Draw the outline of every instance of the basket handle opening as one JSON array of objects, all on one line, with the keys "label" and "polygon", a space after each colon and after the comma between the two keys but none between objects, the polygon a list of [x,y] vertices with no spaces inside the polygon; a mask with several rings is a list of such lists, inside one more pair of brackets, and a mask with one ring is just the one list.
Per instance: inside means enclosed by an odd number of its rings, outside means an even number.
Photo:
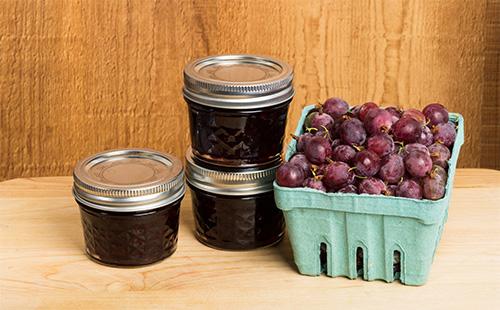
[{"label": "basket handle opening", "polygon": [[321,273],[326,274],[328,274],[328,263],[327,265],[328,257],[328,251],[327,244],[323,242],[321,242],[320,245],[320,269]]},{"label": "basket handle opening", "polygon": [[399,280],[401,275],[401,255],[400,251],[396,250],[393,253],[393,279],[395,280]]},{"label": "basket handle opening", "polygon": [[357,247],[356,252],[356,268],[357,276],[359,277],[363,277],[364,275],[364,252],[362,247]]}]

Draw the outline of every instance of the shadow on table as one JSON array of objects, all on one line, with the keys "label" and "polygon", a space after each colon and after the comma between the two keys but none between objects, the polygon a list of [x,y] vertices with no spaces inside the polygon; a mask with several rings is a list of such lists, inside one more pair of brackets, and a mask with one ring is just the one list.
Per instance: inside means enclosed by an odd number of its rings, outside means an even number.
[{"label": "shadow on table", "polygon": [[274,247],[277,249],[278,253],[282,259],[286,262],[288,266],[296,272],[297,270],[296,266],[293,259],[293,254],[289,240],[287,234],[285,234],[282,241],[277,245]]}]

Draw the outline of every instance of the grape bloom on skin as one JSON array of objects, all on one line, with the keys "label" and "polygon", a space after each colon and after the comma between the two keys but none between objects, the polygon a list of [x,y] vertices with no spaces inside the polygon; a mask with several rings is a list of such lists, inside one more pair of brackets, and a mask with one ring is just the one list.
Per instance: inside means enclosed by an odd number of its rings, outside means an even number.
[{"label": "grape bloom on skin", "polygon": [[306,115],[304,126],[304,133],[298,136],[291,135],[296,141],[296,154],[278,168],[276,174],[277,185],[288,187],[303,187],[322,192],[332,193],[382,195],[416,199],[428,199],[433,200],[442,199],[446,193],[446,185],[448,178],[448,163],[452,154],[451,148],[456,140],[456,126],[450,119],[446,107],[438,103],[431,103],[422,110],[412,109],[403,110],[397,107],[379,107],[375,102],[369,102],[350,108],[348,103],[340,98],[332,97]]}]

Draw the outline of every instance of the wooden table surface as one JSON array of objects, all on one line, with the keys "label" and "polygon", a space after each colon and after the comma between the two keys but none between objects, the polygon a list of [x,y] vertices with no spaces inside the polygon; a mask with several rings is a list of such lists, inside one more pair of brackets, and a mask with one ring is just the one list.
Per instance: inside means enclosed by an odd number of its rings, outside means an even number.
[{"label": "wooden table surface", "polygon": [[274,247],[246,252],[219,251],[203,246],[194,239],[190,197],[186,195],[182,207],[178,249],[174,255],[162,262],[147,267],[122,269],[102,266],[91,261],[83,254],[83,240],[78,208],[71,195],[71,177],[51,177],[11,180],[0,183],[0,309],[23,309],[40,308],[63,309],[118,309],[211,308],[238,309],[242,308],[297,309],[325,308],[382,309],[491,309],[500,307],[500,171],[475,169],[461,169],[457,173],[449,218],[426,285],[419,287],[403,286],[399,282],[390,284],[380,281],[369,282],[344,278],[312,277],[299,275],[293,263],[291,250],[287,239]]}]

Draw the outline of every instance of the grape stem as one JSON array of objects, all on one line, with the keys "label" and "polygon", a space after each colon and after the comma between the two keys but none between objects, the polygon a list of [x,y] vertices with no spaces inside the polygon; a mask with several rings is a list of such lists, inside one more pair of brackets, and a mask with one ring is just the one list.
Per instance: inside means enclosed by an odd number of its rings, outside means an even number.
[{"label": "grape stem", "polygon": [[320,126],[325,130],[324,138],[329,138],[327,139],[331,140],[330,138],[330,134],[328,129],[323,125]]},{"label": "grape stem", "polygon": [[364,150],[365,149],[364,147],[360,145],[352,144],[352,146],[356,151],[360,152]]},{"label": "grape stem", "polygon": [[317,176],[316,172],[318,168],[319,167],[315,165],[311,165],[311,168],[310,169],[313,175],[313,177],[316,177]]},{"label": "grape stem", "polygon": [[313,177],[316,181],[317,180],[321,181],[322,180],[324,176],[322,175],[316,175]]}]

